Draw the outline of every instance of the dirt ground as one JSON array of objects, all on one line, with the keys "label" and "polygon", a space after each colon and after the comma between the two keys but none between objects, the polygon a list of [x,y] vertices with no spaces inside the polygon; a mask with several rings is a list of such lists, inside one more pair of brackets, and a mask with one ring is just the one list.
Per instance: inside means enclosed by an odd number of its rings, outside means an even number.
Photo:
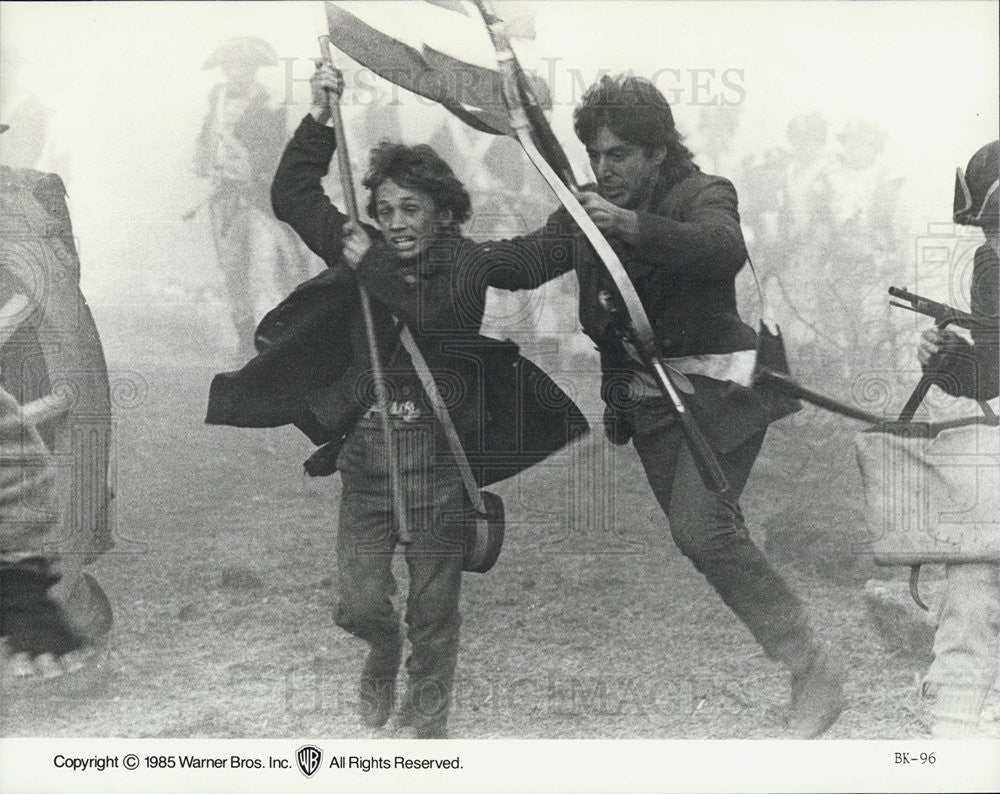
[{"label": "dirt ground", "polygon": [[[333,624],[339,478],[306,479],[300,471],[311,444],[293,428],[259,432],[202,425],[210,376],[229,365],[224,342],[202,345],[196,332],[169,365],[109,352],[111,371],[127,370],[141,387],[116,414],[116,547],[90,568],[113,602],[116,618],[101,675],[88,687],[57,683],[5,688],[0,736],[153,737],[312,737],[367,738],[392,734],[359,728],[353,699],[364,648]],[[495,488],[507,503],[508,529],[503,556],[490,574],[465,574],[462,599],[463,625],[451,734],[460,738],[784,738],[789,676],[769,660],[672,542],[631,447],[610,448],[598,433],[567,454]],[[817,629],[841,655],[849,674],[849,707],[827,735],[838,740],[925,737],[915,683],[925,662],[886,650],[866,618],[860,577],[831,575],[807,556],[777,562],[810,607]],[[822,516],[823,480],[788,491],[785,462],[770,440],[745,492],[743,508],[759,541],[763,517],[777,515],[777,504],[810,532]],[[588,412],[595,408],[593,379],[576,383]],[[830,460],[831,467],[854,467],[853,459]]]}]

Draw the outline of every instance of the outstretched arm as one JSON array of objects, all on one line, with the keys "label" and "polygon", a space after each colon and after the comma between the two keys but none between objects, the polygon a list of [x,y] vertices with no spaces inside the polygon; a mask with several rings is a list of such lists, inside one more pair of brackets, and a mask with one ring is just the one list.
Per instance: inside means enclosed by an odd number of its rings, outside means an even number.
[{"label": "outstretched arm", "polygon": [[565,209],[559,208],[549,218],[545,226],[529,234],[504,240],[489,241],[468,247],[462,254],[458,276],[465,285],[464,291],[475,291],[477,284],[484,293],[487,286],[511,291],[535,288],[573,269],[587,243]]},{"label": "outstretched arm", "polygon": [[573,268],[576,242],[572,232],[549,227],[529,235],[512,239],[476,244],[459,237],[438,239],[425,261],[418,265],[402,263],[372,229],[367,234],[360,225],[348,223],[344,228],[344,259],[373,296],[416,331],[455,330],[478,330],[484,311],[487,287],[514,290],[535,288],[552,278]]}]

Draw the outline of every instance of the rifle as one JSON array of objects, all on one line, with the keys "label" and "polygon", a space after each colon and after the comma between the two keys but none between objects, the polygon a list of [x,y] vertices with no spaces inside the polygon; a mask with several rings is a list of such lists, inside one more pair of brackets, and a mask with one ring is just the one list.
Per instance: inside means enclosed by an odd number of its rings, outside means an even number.
[{"label": "rifle", "polygon": [[[972,423],[994,426],[998,420],[986,403],[980,403],[985,416],[972,419],[965,418],[934,423],[912,421],[917,409],[935,379],[936,372],[927,372],[921,378],[896,421],[854,407],[804,387],[788,374],[765,367],[759,367],[755,377],[758,383],[836,414],[868,423],[871,429],[914,437],[933,437],[943,430]],[[951,324],[970,329],[989,325],[988,318],[961,311],[945,304],[932,301],[898,287],[889,287],[889,295],[907,301],[910,305],[890,301],[891,305],[920,313],[933,318],[939,329]],[[928,608],[920,597],[918,587],[921,565],[910,565],[909,587],[912,598],[919,607],[927,612]]]},{"label": "rifle", "polygon": [[474,0],[497,52],[503,87],[503,96],[515,134],[526,154],[583,232],[603,263],[617,290],[627,323],[613,323],[626,350],[634,350],[642,364],[652,372],[661,391],[671,404],[681,424],[686,442],[705,487],[723,494],[729,490],[728,480],[706,438],[681,397],[681,391],[693,391],[684,376],[663,362],[648,318],[637,293],[614,250],[581,206],[575,195],[579,188],[567,157],[554,134],[535,93],[509,42],[504,23],[487,0]]},{"label": "rifle", "polygon": [[[909,292],[904,288],[891,286],[888,291],[890,295],[908,302],[908,304],[890,301],[890,305],[919,313],[934,319],[937,328],[942,329],[952,324],[970,330],[975,330],[995,326],[996,321],[982,315],[972,314]],[[906,403],[899,417],[900,421],[909,422],[932,385],[938,380],[940,373],[933,369],[928,369],[921,377]],[[986,402],[979,402],[985,415],[990,416],[993,412]]]},{"label": "rifle", "polygon": [[[937,328],[942,329],[950,325],[955,325],[970,330],[988,327],[989,322],[988,318],[962,311],[946,304],[933,301],[898,287],[890,286],[888,291],[891,296],[907,302],[903,303],[890,300],[890,305],[919,313],[932,318]],[[938,373],[932,368],[922,374],[899,416],[899,422],[910,423],[928,391],[937,379]],[[930,611],[920,598],[918,591],[918,582],[921,565],[911,565],[910,582],[910,592],[915,602],[926,611]],[[986,402],[979,402],[986,421],[996,418],[993,411]]]},{"label": "rifle", "polygon": [[919,313],[933,318],[938,328],[944,328],[951,324],[970,330],[986,327],[990,324],[987,317],[962,311],[944,303],[939,303],[907,291],[905,288],[890,286],[888,291],[891,296],[908,302],[908,304],[890,301],[890,305]]},{"label": "rifle", "polygon": [[[943,430],[973,424],[996,426],[997,418],[988,414],[981,417],[955,419],[935,423],[911,421],[916,407],[911,411],[905,409],[898,420],[889,419],[854,407],[804,387],[790,375],[760,366],[756,375],[756,382],[793,398],[803,400],[835,414],[867,423],[870,431],[879,431],[914,438],[933,438]],[[909,591],[915,603],[926,612],[930,610],[922,600],[919,593],[920,564],[912,564],[910,568]],[[926,392],[925,388],[917,401],[917,406]]]}]

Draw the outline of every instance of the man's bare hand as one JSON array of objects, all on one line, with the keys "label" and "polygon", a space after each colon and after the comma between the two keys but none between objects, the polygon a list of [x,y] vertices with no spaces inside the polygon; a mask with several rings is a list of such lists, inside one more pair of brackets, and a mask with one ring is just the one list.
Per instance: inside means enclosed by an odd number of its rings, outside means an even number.
[{"label": "man's bare hand", "polygon": [[924,331],[918,344],[917,357],[920,364],[924,367],[928,366],[933,356],[939,353],[942,348],[956,345],[961,337],[956,333],[948,329],[940,329],[936,327],[932,327]]},{"label": "man's bare hand", "polygon": [[331,101],[338,101],[344,90],[344,81],[342,73],[337,69],[321,61],[317,65],[316,70],[310,79],[311,93],[311,114],[317,121],[324,122],[330,117]]},{"label": "man's bare hand", "polygon": [[371,246],[371,241],[365,229],[355,222],[349,221],[343,226],[343,249],[345,262],[355,271]]},{"label": "man's bare hand", "polygon": [[633,244],[637,241],[639,228],[637,215],[634,211],[621,208],[594,192],[582,191],[576,194],[581,205],[598,228],[609,235]]}]

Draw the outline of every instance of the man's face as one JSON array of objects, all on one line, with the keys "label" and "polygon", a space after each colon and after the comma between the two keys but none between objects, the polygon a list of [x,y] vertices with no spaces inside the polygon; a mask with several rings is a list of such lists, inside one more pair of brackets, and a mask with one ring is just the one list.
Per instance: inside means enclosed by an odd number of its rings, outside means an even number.
[{"label": "man's face", "polygon": [[419,255],[440,224],[450,219],[450,212],[439,210],[431,196],[420,190],[405,188],[388,179],[378,186],[375,193],[376,220],[385,240],[400,259],[411,259]]},{"label": "man's face", "polygon": [[659,168],[665,156],[665,149],[661,147],[648,152],[643,146],[623,141],[606,127],[601,127],[587,147],[588,156],[598,183],[600,194],[615,205],[627,209],[634,209],[644,203],[649,195],[659,173]]}]

